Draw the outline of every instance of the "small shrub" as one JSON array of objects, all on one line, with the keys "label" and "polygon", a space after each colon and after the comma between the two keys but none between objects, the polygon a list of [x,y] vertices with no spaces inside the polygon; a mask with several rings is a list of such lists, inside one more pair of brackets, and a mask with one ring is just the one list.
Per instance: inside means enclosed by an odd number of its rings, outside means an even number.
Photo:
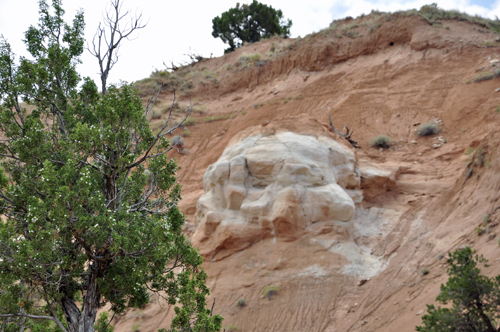
[{"label": "small shrub", "polygon": [[190,150],[186,148],[183,148],[180,152],[180,154],[184,155],[188,155],[190,154]]},{"label": "small shrub", "polygon": [[420,272],[422,276],[426,276],[425,275],[429,274],[429,272],[430,272],[428,268],[425,268],[420,271]]},{"label": "small shrub", "polygon": [[437,258],[439,259],[437,260],[440,260],[445,256],[442,254],[438,254]]},{"label": "small shrub", "polygon": [[500,77],[500,69],[498,69],[494,71],[490,71],[478,74],[469,81],[466,83],[475,83],[494,79]]},{"label": "small shrub", "polygon": [[272,296],[277,295],[278,293],[279,288],[277,286],[267,285],[263,287],[262,295],[266,297],[270,300],[271,300]]},{"label": "small shrub", "polygon": [[172,138],[171,145],[172,147],[176,147],[183,148],[184,146],[184,141],[182,137],[180,136],[175,136]]},{"label": "small shrub", "polygon": [[242,298],[240,298],[237,303],[238,308],[239,307],[243,307],[247,305],[245,300]]},{"label": "small shrub", "polygon": [[435,122],[431,121],[432,122],[428,122],[418,127],[417,131],[418,135],[422,137],[425,136],[433,135],[437,134],[442,131],[441,130],[440,126]]},{"label": "small shrub", "polygon": [[183,136],[186,137],[190,136],[190,132],[188,128],[184,128],[183,131]]},{"label": "small shrub", "polygon": [[140,328],[139,324],[133,324],[132,327],[132,331],[134,332],[139,331],[139,326]]},{"label": "small shrub", "polygon": [[387,149],[391,147],[394,143],[392,139],[388,136],[384,135],[379,135],[370,141],[369,146],[371,147]]},{"label": "small shrub", "polygon": [[242,111],[242,115],[246,115],[247,112],[244,110]]}]

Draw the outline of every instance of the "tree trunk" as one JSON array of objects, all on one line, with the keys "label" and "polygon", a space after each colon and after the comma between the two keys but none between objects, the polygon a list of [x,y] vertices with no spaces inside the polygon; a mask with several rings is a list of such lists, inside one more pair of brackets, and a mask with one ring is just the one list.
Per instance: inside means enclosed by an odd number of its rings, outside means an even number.
[{"label": "tree trunk", "polygon": [[96,319],[97,309],[99,305],[99,297],[97,283],[97,269],[91,268],[91,273],[89,277],[89,281],[86,293],[84,297],[81,310],[80,311],[72,299],[64,296],[61,301],[62,308],[68,324],[68,332],[94,332],[94,324]]}]

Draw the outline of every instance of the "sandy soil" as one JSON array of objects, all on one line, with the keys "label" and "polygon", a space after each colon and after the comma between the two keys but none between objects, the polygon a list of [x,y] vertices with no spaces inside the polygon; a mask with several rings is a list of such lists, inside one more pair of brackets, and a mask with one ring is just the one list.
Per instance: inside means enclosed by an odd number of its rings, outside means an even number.
[{"label": "sandy soil", "polygon": [[[400,166],[401,171],[396,188],[363,204],[358,212],[372,229],[365,239],[372,250],[357,267],[333,246],[336,234],[334,222],[316,224],[300,239],[290,242],[270,238],[224,259],[204,263],[212,294],[209,303],[216,297],[215,312],[223,315],[225,328],[232,326],[244,331],[412,331],[420,323],[425,304],[434,303],[440,284],[446,281],[446,262],[441,256],[463,245],[472,246],[494,264],[482,271],[488,275],[500,275],[500,250],[496,236],[500,215],[500,128],[500,114],[494,111],[500,103],[499,79],[468,84],[476,75],[496,69],[490,60],[500,59],[500,48],[494,43],[496,36],[468,23],[446,20],[441,27],[431,26],[420,18],[399,18],[385,23],[373,33],[362,33],[357,38],[337,37],[321,32],[298,41],[274,39],[241,48],[232,54],[199,63],[193,67],[218,74],[218,83],[196,85],[191,91],[182,93],[181,102],[187,102],[189,94],[203,108],[195,114],[197,124],[189,127],[190,136],[185,138],[185,152],[172,154],[181,166],[178,175],[183,188],[182,210],[187,214],[186,234],[192,234],[197,199],[203,194],[202,178],[207,167],[216,161],[229,142],[248,127],[272,124],[268,128],[287,128],[299,133],[322,131],[341,141],[328,127],[328,113],[338,129],[346,125],[354,131],[353,138],[361,144],[356,157],[374,164]],[[132,310],[115,319],[115,331],[152,331],[168,327],[173,309],[154,298],[151,304],[140,310]],[[235,65],[243,53],[260,53],[264,57],[273,46],[282,50],[273,60],[244,69]],[[419,137],[415,132],[416,126],[435,119],[442,122],[443,131],[437,136]],[[389,150],[370,149],[369,141],[378,135],[389,135],[396,144]],[[359,287],[363,266],[381,271]],[[261,293],[266,285],[278,286],[278,293],[268,298]],[[204,124],[205,116],[232,115],[227,119]],[[174,95],[166,91],[160,97],[164,104],[170,103]],[[374,266],[369,257],[379,257],[385,264]],[[447,141],[438,148],[433,148],[439,137]],[[237,307],[238,299],[244,299],[247,306]],[[488,230],[480,236],[476,230],[480,226]],[[483,219],[488,213],[491,221],[483,226]]]}]

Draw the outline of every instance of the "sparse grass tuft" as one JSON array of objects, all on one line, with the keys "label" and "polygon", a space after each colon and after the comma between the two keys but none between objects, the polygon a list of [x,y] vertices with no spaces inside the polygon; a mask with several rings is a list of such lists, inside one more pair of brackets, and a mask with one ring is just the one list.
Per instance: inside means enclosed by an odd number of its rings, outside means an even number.
[{"label": "sparse grass tuft", "polygon": [[429,272],[430,272],[428,268],[425,268],[420,271],[420,272],[422,276],[426,276],[425,275],[429,274]]},{"label": "sparse grass tuft", "polygon": [[189,126],[196,125],[196,119],[191,117],[188,117],[183,123],[184,126]]},{"label": "sparse grass tuft", "polygon": [[208,123],[215,121],[219,121],[229,119],[231,116],[231,114],[227,115],[211,116],[209,116],[203,118],[203,122]]},{"label": "sparse grass tuft", "polygon": [[190,132],[188,128],[184,128],[183,131],[183,136],[186,137],[190,136]]},{"label": "sparse grass tuft", "polygon": [[236,332],[241,330],[234,324],[232,324],[228,326],[225,329],[225,331],[230,332]]},{"label": "sparse grass tuft", "polygon": [[247,305],[245,300],[242,298],[240,298],[237,303],[238,308],[239,307],[243,307]]},{"label": "sparse grass tuft", "polygon": [[394,143],[392,139],[388,136],[384,135],[379,135],[370,141],[369,146],[371,147],[387,149],[391,147]]},{"label": "sparse grass tuft", "polygon": [[440,126],[435,122],[434,121],[430,121],[418,127],[417,131],[418,135],[422,137],[425,136],[433,135],[437,134],[442,131],[441,130]]},{"label": "sparse grass tuft", "polygon": [[262,56],[258,53],[250,54],[246,54],[245,52],[239,59],[239,61],[243,68],[246,68],[255,65],[257,62],[261,61]]}]

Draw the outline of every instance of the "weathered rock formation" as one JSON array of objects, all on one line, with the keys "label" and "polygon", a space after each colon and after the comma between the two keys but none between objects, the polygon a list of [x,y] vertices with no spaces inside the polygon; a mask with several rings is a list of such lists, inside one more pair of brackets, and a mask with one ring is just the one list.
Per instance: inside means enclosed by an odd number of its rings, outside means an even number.
[{"label": "weathered rock formation", "polygon": [[308,226],[315,222],[333,220],[347,222],[354,218],[355,205],[363,200],[360,188],[360,177],[353,151],[326,136],[305,136],[286,131],[265,136],[261,134],[248,137],[227,147],[218,161],[207,169],[203,179],[205,194],[197,201],[196,231],[193,237],[194,244],[200,247],[203,255],[221,258],[246,247],[266,237],[275,237],[292,240],[301,235]]}]

